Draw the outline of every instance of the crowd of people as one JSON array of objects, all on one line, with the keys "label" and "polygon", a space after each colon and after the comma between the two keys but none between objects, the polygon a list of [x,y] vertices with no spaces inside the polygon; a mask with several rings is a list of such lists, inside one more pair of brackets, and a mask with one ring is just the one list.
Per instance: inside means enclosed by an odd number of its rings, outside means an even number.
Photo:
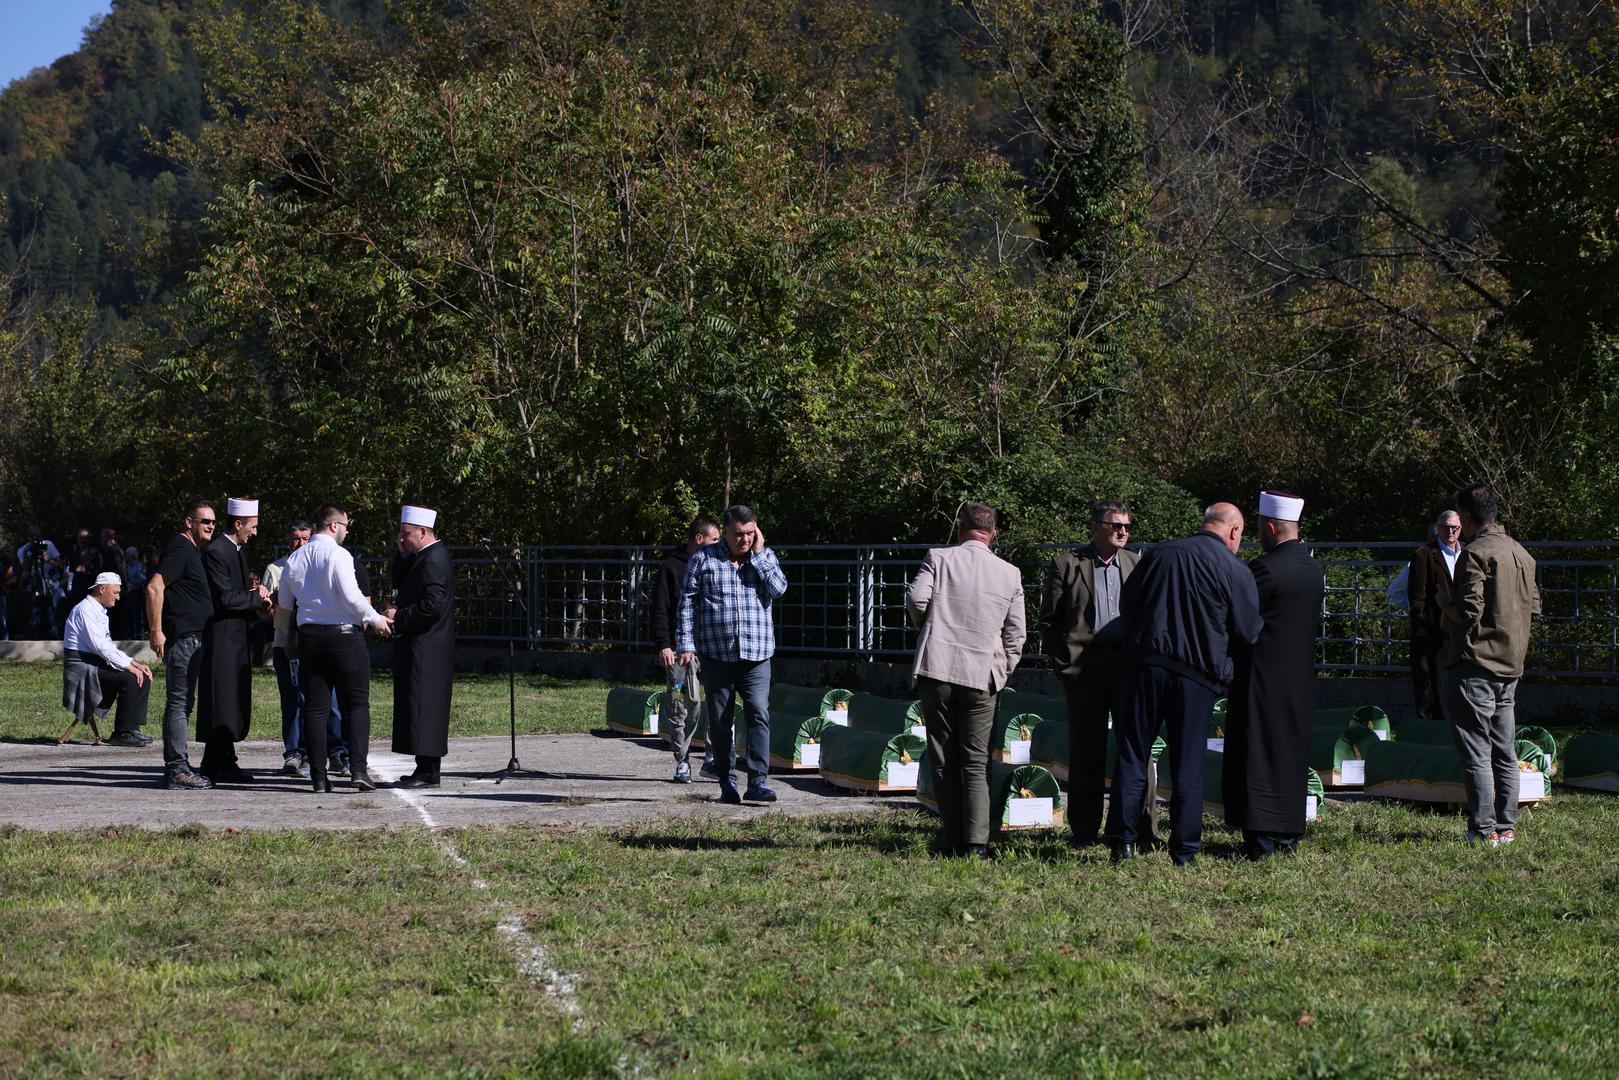
[{"label": "crowd of people", "polygon": [[[1215,700],[1226,696],[1224,810],[1252,858],[1295,851],[1304,834],[1316,634],[1326,580],[1299,534],[1305,501],[1286,491],[1264,491],[1257,500],[1260,555],[1247,563],[1237,557],[1247,522],[1234,503],[1214,503],[1196,533],[1133,551],[1129,508],[1112,499],[1093,506],[1090,542],[1051,560],[1034,631],[1065,691],[1070,739],[1068,818],[1074,846],[1106,843],[1120,862],[1157,843],[1153,743],[1162,730],[1172,785],[1165,844],[1175,864],[1194,863],[1201,847],[1205,739]],[[253,782],[233,749],[250,730],[253,627],[268,624],[282,707],[283,770],[326,792],[335,773],[363,792],[376,787],[368,772],[370,663],[365,631],[394,640],[394,750],[418,760],[404,787],[438,786],[448,743],[454,644],[452,566],[430,507],[403,506],[391,574],[397,601],[378,611],[362,566],[345,547],[350,514],[334,504],[288,526],[287,554],[252,575],[241,552],[259,525],[257,501],[232,498],[221,517],[207,500],[191,503],[140,590],[117,569],[96,567],[64,625],[64,704],[78,715],[117,707],[113,744],[142,747],[151,671],[118,648],[109,615],[142,592],[151,646],[166,670],[162,749],[165,785],[182,791]],[[1500,526],[1491,490],[1481,484],[1456,492],[1456,506],[1436,516],[1434,539],[1415,552],[1408,577],[1417,713],[1447,719],[1466,775],[1470,840],[1497,846],[1515,840],[1518,774],[1513,703],[1539,601],[1534,561]],[[788,581],[751,508],[732,505],[719,521],[699,515],[657,576],[651,631],[667,681],[662,726],[675,756],[674,782],[692,783],[690,748],[700,709],[709,734],[702,773],[719,781],[721,803],[776,802],[768,780],[773,604],[788,591]],[[923,710],[944,851],[974,858],[989,854],[988,747],[999,695],[1026,652],[1029,637],[1021,572],[994,553],[997,513],[981,503],[965,503],[955,545],[929,550],[906,593],[907,614],[919,633],[912,675]],[[733,716],[743,713],[745,791],[736,785]],[[197,769],[189,763],[188,727],[194,705],[202,757]],[[91,575],[90,561],[75,559],[73,573]]]},{"label": "crowd of people", "polygon": [[116,528],[101,528],[98,542],[89,528],[80,528],[66,555],[38,524],[32,524],[20,546],[0,545],[0,640],[60,640],[70,610],[85,598],[99,575],[113,573],[126,588],[119,601],[107,614],[114,636],[122,640],[140,639],[146,635],[145,615],[140,593],[156,563],[157,553],[121,543]]}]

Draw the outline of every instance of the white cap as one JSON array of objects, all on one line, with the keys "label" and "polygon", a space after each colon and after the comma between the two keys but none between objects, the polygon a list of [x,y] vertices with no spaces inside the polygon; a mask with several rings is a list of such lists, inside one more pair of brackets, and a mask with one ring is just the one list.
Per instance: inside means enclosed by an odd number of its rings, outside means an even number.
[{"label": "white cap", "polygon": [[259,516],[259,503],[258,499],[230,498],[227,501],[227,516],[239,518]]},{"label": "white cap", "polygon": [[1301,520],[1304,504],[1304,499],[1292,495],[1262,490],[1259,497],[1259,512],[1260,516],[1282,521],[1297,522]]},{"label": "white cap", "polygon": [[121,586],[123,582],[119,574],[112,572],[100,572],[97,576],[94,582],[95,586],[111,585],[116,586]]},{"label": "white cap", "polygon": [[436,524],[437,511],[426,507],[407,504],[402,507],[400,520],[401,524],[413,525],[431,529],[435,528]]}]

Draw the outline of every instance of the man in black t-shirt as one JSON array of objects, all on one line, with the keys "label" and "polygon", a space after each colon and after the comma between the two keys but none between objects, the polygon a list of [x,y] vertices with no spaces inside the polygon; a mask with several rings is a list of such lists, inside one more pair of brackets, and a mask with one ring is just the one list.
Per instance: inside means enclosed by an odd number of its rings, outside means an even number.
[{"label": "man in black t-shirt", "polygon": [[165,788],[191,790],[210,788],[213,783],[193,770],[189,763],[187,739],[190,714],[202,666],[202,632],[214,610],[201,551],[213,538],[217,518],[211,503],[198,499],[186,509],[181,531],[171,536],[162,550],[159,565],[147,587],[147,607],[151,646],[166,666],[166,696],[163,725]]}]

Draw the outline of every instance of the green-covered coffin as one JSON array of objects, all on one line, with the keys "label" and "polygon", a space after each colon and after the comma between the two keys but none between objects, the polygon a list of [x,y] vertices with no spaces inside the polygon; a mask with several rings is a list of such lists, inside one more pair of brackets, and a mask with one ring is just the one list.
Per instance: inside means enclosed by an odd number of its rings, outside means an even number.
[{"label": "green-covered coffin", "polygon": [[1314,820],[1320,807],[1324,805],[1325,797],[1324,788],[1319,775],[1315,769],[1311,768],[1307,770],[1306,798],[1307,802],[1306,815],[1306,821]]},{"label": "green-covered coffin", "polygon": [[[1205,813],[1218,817],[1224,817],[1223,782],[1223,767],[1225,755],[1221,752],[1205,749],[1203,779],[1203,808]],[[1320,779],[1315,770],[1309,769],[1305,787],[1305,820],[1313,820],[1323,798]],[[1158,788],[1160,796],[1167,798],[1173,793],[1173,781],[1168,768],[1160,768]]]},{"label": "green-covered coffin", "polygon": [[1046,720],[1062,720],[1067,718],[1066,699],[1060,695],[1046,695],[1022,692],[1006,687],[999,693],[997,704],[997,723],[1004,723],[1013,717],[1025,714],[1035,714]]},{"label": "green-covered coffin", "polygon": [[1318,773],[1323,784],[1328,788],[1359,787],[1364,783],[1364,758],[1371,745],[1381,741],[1373,729],[1354,720],[1345,727],[1325,725],[1312,728],[1308,765]]},{"label": "green-covered coffin", "polygon": [[1435,746],[1453,746],[1453,739],[1451,725],[1443,719],[1433,718],[1411,717],[1402,720],[1392,728],[1392,739],[1396,741]]},{"label": "green-covered coffin", "polygon": [[1569,740],[1563,749],[1562,762],[1562,782],[1569,786],[1586,790],[1619,793],[1619,736],[1588,734],[1580,734]]},{"label": "green-covered coffin", "polygon": [[1032,741],[1034,730],[1047,723],[1055,722],[1062,723],[1066,728],[1066,720],[1051,721],[1036,713],[1024,713],[1013,716],[1003,715],[998,717],[992,730],[989,746],[992,760],[1013,764],[1029,764],[1032,760]]},{"label": "green-covered coffin", "polygon": [[[822,750],[826,729],[839,726],[826,720],[823,715],[816,714],[797,721],[772,715],[770,730],[770,763],[773,771],[819,771]],[[746,744],[739,737],[738,748]]]},{"label": "green-covered coffin", "polygon": [[[1466,796],[1463,769],[1457,753],[1452,746],[1424,744],[1397,739],[1368,747],[1365,757],[1365,792],[1378,797],[1414,801],[1466,805]],[[1521,772],[1519,803],[1538,802],[1549,794],[1547,775],[1527,761],[1525,757],[1545,759],[1543,750],[1528,739],[1516,743]]]},{"label": "green-covered coffin", "polygon": [[829,724],[822,733],[819,770],[821,777],[836,786],[865,792],[914,792],[921,759],[926,747],[925,741],[907,731],[895,734]]},{"label": "green-covered coffin", "polygon": [[821,715],[833,708],[839,702],[846,701],[853,696],[848,690],[819,688],[786,684],[773,684],[768,697],[768,705],[772,721],[779,714],[797,718],[812,715]]},{"label": "green-covered coffin", "polygon": [[1066,720],[1048,720],[1036,727],[1033,732],[1030,745],[1030,762],[1044,767],[1053,774],[1056,779],[1064,783],[1068,782],[1069,744],[1069,729]]},{"label": "green-covered coffin", "polygon": [[1341,729],[1353,723],[1362,724],[1385,738],[1391,735],[1390,719],[1384,709],[1374,705],[1313,710],[1311,715],[1313,727],[1324,727],[1335,726]]},{"label": "green-covered coffin", "polygon": [[892,698],[861,692],[851,694],[847,702],[849,727],[865,731],[890,734],[913,733],[913,728],[922,726],[920,703],[913,699]]},{"label": "green-covered coffin", "polygon": [[[1030,764],[1015,765],[993,760],[988,764],[991,799],[990,818],[992,832],[1060,827],[1064,822],[1062,793],[1055,777],[1045,768]],[[931,785],[931,758],[924,752],[917,788],[917,799],[927,808],[937,814],[938,809]]]},{"label": "green-covered coffin", "polygon": [[631,735],[654,735],[658,733],[659,714],[666,691],[662,690],[654,692],[628,687],[615,687],[610,689],[606,704],[606,717],[607,727],[614,732]]}]

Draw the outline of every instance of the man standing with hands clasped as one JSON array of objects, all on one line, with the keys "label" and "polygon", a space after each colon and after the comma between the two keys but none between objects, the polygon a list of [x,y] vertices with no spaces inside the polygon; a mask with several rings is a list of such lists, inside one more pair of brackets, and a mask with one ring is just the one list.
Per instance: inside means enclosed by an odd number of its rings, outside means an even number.
[{"label": "man standing with hands clasped", "polygon": [[399,553],[391,566],[397,604],[384,611],[393,632],[394,705],[392,751],[416,757],[416,770],[396,783],[401,788],[439,787],[441,760],[447,753],[454,659],[454,576],[448,549],[436,536],[436,509],[408,504],[402,507],[397,539]]},{"label": "man standing with hands clasped", "polygon": [[1227,823],[1243,831],[1245,857],[1255,860],[1278,853],[1293,854],[1304,833],[1314,678],[1315,644],[1324,590],[1324,573],[1298,537],[1304,501],[1288,492],[1264,491],[1259,496],[1259,537],[1265,553],[1248,564],[1255,582],[1263,628],[1251,649],[1239,641],[1234,647],[1235,677],[1229,697],[1222,781]]},{"label": "man standing with hands clasped", "polygon": [[327,771],[327,726],[334,688],[341,704],[353,786],[358,793],[376,790],[368,773],[370,661],[363,631],[368,627],[387,637],[392,623],[370,605],[356,583],[353,555],[341,546],[348,534],[351,517],[343,507],[327,504],[318,511],[312,540],[290,556],[281,577],[279,605],[295,610],[295,630],[289,638],[290,653],[299,661],[304,697],[304,722],[313,792],[331,792]]},{"label": "man standing with hands clasped", "polygon": [[996,511],[983,503],[967,502],[959,513],[956,546],[929,550],[907,593],[907,616],[920,632],[912,675],[923,706],[932,775],[946,854],[986,858],[990,826],[989,745],[999,691],[1005,686],[1020,657],[1025,639],[1026,612],[1021,575],[1015,566],[993,554],[988,545],[996,539]]},{"label": "man standing with hands clasped", "polygon": [[[677,663],[685,665],[700,657],[700,676],[707,699],[707,738],[720,774],[720,802],[737,804],[743,801],[774,802],[778,796],[766,783],[769,767],[769,718],[770,660],[774,652],[772,603],[787,591],[787,583],[775,554],[767,548],[753,510],[739,504],[724,511],[722,539],[691,554],[682,588],[676,628]],[[749,779],[745,796],[738,793],[734,777],[733,715],[736,697],[741,696],[747,728],[746,767]]]}]

